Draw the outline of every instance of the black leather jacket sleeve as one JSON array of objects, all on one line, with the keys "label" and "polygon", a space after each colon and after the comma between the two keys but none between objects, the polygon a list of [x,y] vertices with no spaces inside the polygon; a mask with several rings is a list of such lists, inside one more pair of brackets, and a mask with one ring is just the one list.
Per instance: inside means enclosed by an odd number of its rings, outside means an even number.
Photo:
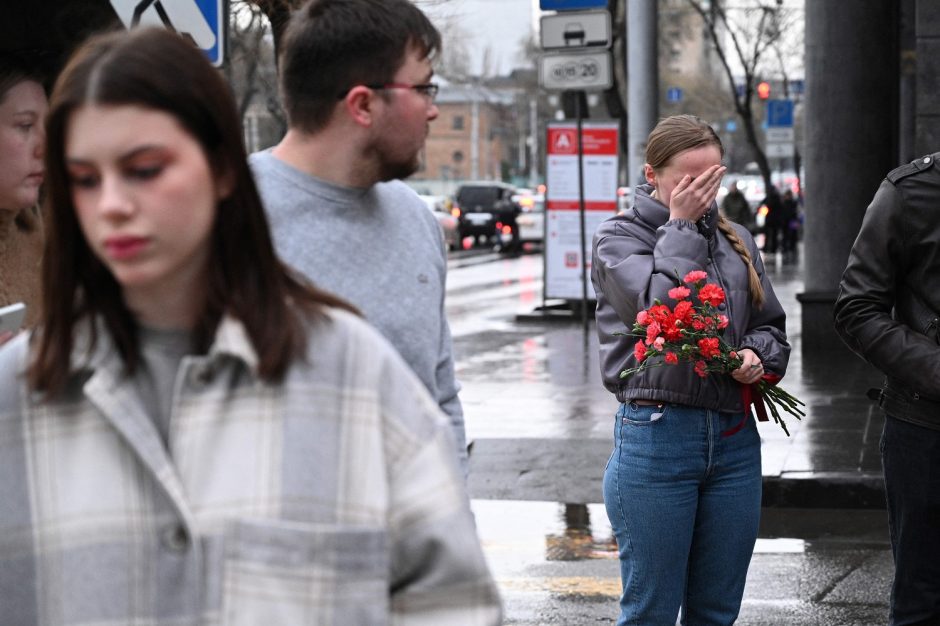
[{"label": "black leather jacket sleeve", "polygon": [[940,253],[940,220],[936,208],[940,200],[940,175],[935,171],[895,181],[884,180],[866,212],[841,281],[834,312],[836,330],[852,350],[891,378],[928,396],[940,398],[940,348],[920,319],[910,313],[912,299],[922,310],[937,311],[940,268],[937,263]]}]

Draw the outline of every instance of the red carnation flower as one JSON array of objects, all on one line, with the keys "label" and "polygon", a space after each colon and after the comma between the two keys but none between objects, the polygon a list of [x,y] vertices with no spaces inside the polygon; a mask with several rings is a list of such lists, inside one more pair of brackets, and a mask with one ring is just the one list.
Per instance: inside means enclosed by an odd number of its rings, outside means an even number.
[{"label": "red carnation flower", "polygon": [[699,281],[703,281],[707,279],[707,273],[703,271],[699,270],[691,271],[683,278],[683,282],[690,284],[695,283]]},{"label": "red carnation flower", "polygon": [[698,340],[697,344],[700,352],[703,359],[708,359],[716,357],[720,355],[720,342],[718,338],[704,338]]},{"label": "red carnation flower", "polygon": [[637,361],[641,362],[645,359],[646,355],[646,346],[642,340],[640,340],[635,344],[634,355]]},{"label": "red carnation flower", "polygon": [[674,310],[674,314],[677,319],[682,321],[686,326],[690,322],[693,311],[693,306],[691,301],[685,300],[677,304]]},{"label": "red carnation flower", "polygon": [[721,304],[725,299],[725,294],[721,287],[712,283],[703,286],[699,291],[698,296],[701,301],[715,307]]},{"label": "red carnation flower", "polygon": [[702,378],[705,378],[707,374],[707,367],[705,362],[701,360],[695,362],[694,369],[695,373]]},{"label": "red carnation flower", "polygon": [[688,297],[691,293],[689,289],[683,286],[679,286],[669,290],[667,295],[671,298],[675,300],[680,301]]},{"label": "red carnation flower", "polygon": [[664,360],[667,364],[671,364],[673,365],[678,363],[678,356],[673,352],[667,352],[665,356]]},{"label": "red carnation flower", "polygon": [[638,324],[645,326],[649,324],[651,320],[652,321],[647,311],[642,309],[637,315],[636,320]]}]

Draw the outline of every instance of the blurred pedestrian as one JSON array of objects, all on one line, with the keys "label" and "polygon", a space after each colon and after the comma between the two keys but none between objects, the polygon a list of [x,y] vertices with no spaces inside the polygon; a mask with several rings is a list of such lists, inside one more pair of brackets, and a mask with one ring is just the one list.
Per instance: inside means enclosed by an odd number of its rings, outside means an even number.
[{"label": "blurred pedestrian", "polygon": [[782,199],[776,186],[771,185],[766,195],[761,204],[767,209],[764,225],[764,229],[765,239],[763,249],[767,254],[775,254],[780,246],[780,240],[786,224],[783,209]]},{"label": "blurred pedestrian", "polygon": [[738,187],[737,182],[732,182],[729,187],[728,192],[721,202],[721,210],[726,218],[731,221],[742,225],[750,231],[753,227],[753,213],[748,202],[743,194]]},{"label": "blurred pedestrian", "polygon": [[[43,126],[47,103],[42,74],[38,68],[20,55],[5,53],[0,55],[0,308],[22,301],[27,307],[27,324],[34,322],[39,312],[39,277],[43,238],[43,227],[38,202],[44,169],[42,158],[44,135]],[[0,337],[0,345],[10,339],[13,333],[2,333]]]},{"label": "blurred pedestrian", "polygon": [[[683,624],[732,624],[739,612],[748,567],[758,530],[761,496],[760,438],[740,388],[759,381],[765,372],[784,375],[790,350],[785,333],[785,315],[764,273],[756,245],[748,230],[721,217],[714,202],[725,168],[720,164],[724,149],[712,128],[694,116],[680,115],[663,119],[649,135],[646,152],[646,184],[637,188],[633,208],[602,223],[594,238],[592,278],[597,296],[597,320],[603,381],[621,404],[615,422],[614,448],[604,475],[604,499],[619,548],[623,588],[619,624],[674,624],[681,605]],[[680,285],[680,277],[697,270],[708,270],[710,280],[722,287],[728,299],[723,312],[730,320],[724,336],[743,359],[742,366],[727,375],[698,376],[689,363],[647,369],[627,378],[619,377],[622,370],[637,365],[634,353],[635,338],[623,332],[632,328],[638,313],[658,301],[671,303],[669,291]]]},{"label": "blurred pedestrian", "polygon": [[417,171],[430,122],[439,114],[434,102],[438,87],[433,81],[432,58],[441,48],[440,34],[424,14],[408,0],[313,0],[294,13],[281,46],[280,85],[290,128],[275,148],[251,155],[250,162],[269,217],[278,254],[322,288],[334,292],[355,305],[395,347],[451,419],[460,461],[466,472],[467,458],[463,413],[454,370],[452,342],[445,312],[446,254],[439,225],[415,192],[399,180]]},{"label": "blurred pedestrian", "polygon": [[7,624],[303,624],[367,625],[392,623],[497,624],[501,608],[484,559],[453,450],[452,433],[436,404],[386,341],[334,296],[309,286],[277,260],[242,144],[238,114],[226,84],[200,51],[176,34],[157,28],[101,36],[82,46],[59,77],[51,99],[46,152],[51,227],[43,266],[44,307],[37,333],[15,338],[0,350],[0,494],[0,605]]},{"label": "blurred pedestrian", "polygon": [[781,248],[785,262],[796,262],[797,243],[801,224],[799,218],[799,210],[798,203],[791,189],[787,189],[784,193],[781,202],[781,216],[782,244]]},{"label": "blurred pedestrian", "polygon": [[940,624],[940,421],[940,349],[938,343],[940,252],[940,222],[937,218],[937,206],[940,201],[940,170],[936,166],[937,152],[889,172],[868,207],[841,281],[834,312],[836,329],[849,348],[886,374],[882,390],[872,390],[886,416],[881,445],[891,541],[896,571],[892,587],[890,625]]}]

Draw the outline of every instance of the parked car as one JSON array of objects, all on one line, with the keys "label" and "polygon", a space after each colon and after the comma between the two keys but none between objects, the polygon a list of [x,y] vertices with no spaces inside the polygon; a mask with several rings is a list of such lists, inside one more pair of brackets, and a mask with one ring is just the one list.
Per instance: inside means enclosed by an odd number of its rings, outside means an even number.
[{"label": "parked car", "polygon": [[544,211],[545,203],[544,195],[535,193],[522,193],[513,198],[520,208],[520,212],[516,219],[519,232],[519,240],[520,244],[531,243],[540,244],[544,242],[545,215]]},{"label": "parked car", "polygon": [[[479,243],[489,243],[500,244],[502,249],[512,249],[518,245],[518,228],[515,220],[521,209],[511,198],[517,193],[513,186],[497,181],[468,182],[459,186],[455,195],[454,212],[458,215],[460,238],[472,237]],[[503,242],[503,235],[508,236],[509,242]]]},{"label": "parked car", "polygon": [[441,228],[447,250],[456,250],[461,248],[461,238],[459,235],[459,228],[458,219],[452,215],[448,208],[449,201],[445,197],[425,194],[419,194],[419,196],[437,219],[438,223]]}]

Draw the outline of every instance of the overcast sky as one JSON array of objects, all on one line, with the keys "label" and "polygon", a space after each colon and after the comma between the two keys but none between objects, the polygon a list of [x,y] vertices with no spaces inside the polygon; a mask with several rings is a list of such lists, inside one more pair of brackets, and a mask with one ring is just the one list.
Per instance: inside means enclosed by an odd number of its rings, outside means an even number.
[{"label": "overcast sky", "polygon": [[[538,0],[449,0],[445,2],[434,2],[420,5],[437,25],[439,21],[454,20],[471,42],[466,48],[470,57],[470,71],[475,74],[481,74],[484,53],[488,46],[491,50],[491,74],[503,75],[522,64],[518,57],[520,42],[528,36],[532,29],[533,15],[539,17]],[[438,25],[446,32],[446,26]]]}]

